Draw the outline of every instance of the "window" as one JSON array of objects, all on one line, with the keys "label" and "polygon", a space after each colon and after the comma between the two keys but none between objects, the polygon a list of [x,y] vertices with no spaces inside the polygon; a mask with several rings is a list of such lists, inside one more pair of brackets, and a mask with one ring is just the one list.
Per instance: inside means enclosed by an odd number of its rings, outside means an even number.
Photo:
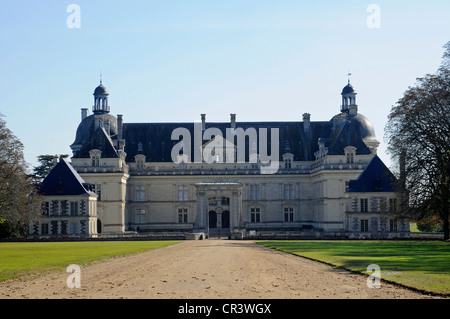
[{"label": "window", "polygon": [[251,208],[251,222],[261,222],[260,213],[260,208]]},{"label": "window", "polygon": [[259,200],[260,198],[260,196],[259,185],[250,185],[250,195],[251,200]]},{"label": "window", "polygon": [[397,231],[397,220],[395,219],[390,219],[390,231]]},{"label": "window", "polygon": [[99,166],[100,164],[101,151],[97,149],[94,149],[89,152],[91,160],[91,165],[95,167]]},{"label": "window", "polygon": [[345,192],[348,192],[349,186],[349,181],[345,181]]},{"label": "window", "polygon": [[97,184],[98,185],[93,185],[93,192],[97,194],[98,196],[97,201],[101,201],[101,185]]},{"label": "window", "polygon": [[292,159],[288,158],[287,157],[284,161],[285,167],[287,169],[291,169],[292,161]]},{"label": "window", "polygon": [[145,186],[136,186],[135,189],[135,200],[138,201],[145,201]]},{"label": "window", "polygon": [[70,202],[70,216],[78,216],[78,212],[79,208],[78,202]]},{"label": "window", "polygon": [[293,207],[285,207],[284,210],[284,221],[287,222],[293,222],[294,220],[294,211]]},{"label": "window", "polygon": [[390,198],[389,201],[389,210],[392,214],[393,213],[397,211],[397,199],[395,198]]},{"label": "window", "polygon": [[78,227],[77,223],[70,223],[70,230],[69,230],[71,235],[75,235],[78,234]]},{"label": "window", "polygon": [[92,159],[92,166],[99,166],[99,156],[97,155],[93,155],[95,156],[92,156],[91,161]]},{"label": "window", "polygon": [[188,199],[188,187],[186,186],[181,185],[179,186],[178,187],[178,201],[187,201]]},{"label": "window", "polygon": [[368,230],[368,219],[362,219],[360,222],[361,228],[361,232],[367,232]]},{"label": "window", "polygon": [[138,224],[142,224],[146,222],[145,220],[146,210],[144,209],[136,209],[135,214],[135,223]]},{"label": "window", "polygon": [[178,211],[178,223],[188,223],[188,209],[186,208],[179,208]]},{"label": "window", "polygon": [[368,212],[368,199],[360,199],[360,202],[361,212]]},{"label": "window", "polygon": [[230,198],[226,197],[222,197],[221,200],[221,204],[226,206],[229,205],[230,205]]},{"label": "window", "polygon": [[48,223],[44,223],[42,224],[41,225],[41,235],[48,235],[49,233],[49,225]]},{"label": "window", "polygon": [[293,200],[294,198],[294,189],[293,184],[285,184],[284,187],[284,199],[287,200]]},{"label": "window", "polygon": [[42,215],[45,216],[49,216],[49,202],[44,202],[42,206]]},{"label": "window", "polygon": [[354,163],[354,153],[350,152],[351,153],[347,153],[347,163]]}]

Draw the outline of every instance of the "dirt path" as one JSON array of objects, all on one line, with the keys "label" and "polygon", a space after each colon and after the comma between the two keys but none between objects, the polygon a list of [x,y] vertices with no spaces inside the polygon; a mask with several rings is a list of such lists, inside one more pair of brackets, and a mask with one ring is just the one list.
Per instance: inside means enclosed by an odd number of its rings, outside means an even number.
[{"label": "dirt path", "polygon": [[30,280],[12,280],[0,284],[0,298],[102,298],[150,298],[181,299],[234,298],[239,299],[284,298],[430,298],[421,294],[383,283],[380,289],[368,289],[365,277],[340,270],[336,270],[322,264],[288,254],[277,252],[248,241],[205,240],[203,241],[186,241],[176,245],[131,256],[118,258],[81,268],[81,288],[68,289],[66,283],[69,273],[63,272],[51,274]]}]

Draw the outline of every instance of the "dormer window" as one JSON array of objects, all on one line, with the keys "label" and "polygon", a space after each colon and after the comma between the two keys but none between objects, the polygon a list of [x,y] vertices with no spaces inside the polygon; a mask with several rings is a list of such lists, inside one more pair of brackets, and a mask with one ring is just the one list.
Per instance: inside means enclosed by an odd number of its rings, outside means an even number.
[{"label": "dormer window", "polygon": [[294,156],[294,155],[290,153],[287,153],[283,154],[284,168],[286,169],[290,169],[292,168],[292,164]]},{"label": "dormer window", "polygon": [[139,154],[135,156],[135,158],[136,166],[137,170],[144,170],[145,158],[146,160],[145,155],[141,154]]},{"label": "dormer window", "polygon": [[93,167],[97,167],[100,166],[101,151],[97,149],[94,149],[89,152],[91,159],[91,164]]},{"label": "dormer window", "polygon": [[346,162],[349,164],[353,164],[355,161],[356,148],[352,146],[347,146],[344,150],[344,152],[346,156]]},{"label": "dormer window", "polygon": [[347,153],[347,163],[354,163],[354,153]]}]

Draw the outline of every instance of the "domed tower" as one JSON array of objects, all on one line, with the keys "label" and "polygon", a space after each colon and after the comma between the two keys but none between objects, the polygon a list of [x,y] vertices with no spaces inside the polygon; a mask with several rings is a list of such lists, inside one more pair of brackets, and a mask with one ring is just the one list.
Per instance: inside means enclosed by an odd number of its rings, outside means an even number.
[{"label": "domed tower", "polygon": [[342,95],[342,99],[341,112],[344,112],[350,115],[355,115],[357,114],[357,110],[356,97],[357,94],[353,87],[350,83],[350,78],[347,85],[343,88],[341,95]]},{"label": "domed tower", "polygon": [[109,94],[105,86],[102,85],[102,80],[100,80],[100,84],[95,90],[93,96],[94,94],[94,98],[93,113],[96,114],[102,114],[109,113],[110,109],[108,103],[108,98]]}]

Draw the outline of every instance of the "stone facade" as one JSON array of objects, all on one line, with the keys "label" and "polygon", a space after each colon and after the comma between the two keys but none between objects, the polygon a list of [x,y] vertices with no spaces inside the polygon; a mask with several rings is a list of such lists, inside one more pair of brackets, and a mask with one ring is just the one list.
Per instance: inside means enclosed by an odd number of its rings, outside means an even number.
[{"label": "stone facade", "polygon": [[[86,109],[82,109],[82,120],[78,128],[75,141],[71,146],[73,150],[71,165],[86,182],[93,185],[93,190],[98,196],[96,204],[99,235],[137,235],[163,233],[203,234],[207,236],[221,234],[236,238],[260,236],[334,237],[387,237],[408,236],[409,232],[406,222],[395,218],[394,211],[388,211],[389,201],[398,197],[393,189],[375,189],[368,191],[357,187],[349,188],[353,181],[386,169],[379,161],[376,151],[379,144],[369,121],[357,111],[356,93],[350,83],[342,91],[341,112],[325,122],[311,122],[311,114],[305,113],[301,122],[236,122],[236,114],[231,114],[230,122],[208,123],[203,113],[199,123],[124,123],[122,114],[115,117],[109,114],[108,92],[102,84],[94,93],[94,114],[88,116]],[[269,150],[278,152],[280,156],[271,159],[270,165],[276,168],[274,172],[264,173],[265,162],[261,152],[261,136],[253,143],[250,134],[253,127],[258,134],[264,129],[270,130],[271,139],[267,144]],[[249,134],[244,137],[246,154],[240,162],[233,152],[240,149],[239,140],[227,138],[225,132],[241,128]],[[218,152],[221,141],[204,137],[213,129],[224,141],[224,152]],[[180,141],[174,132],[179,129],[195,139]],[[200,161],[192,159],[199,150],[209,154]],[[204,135],[200,137],[201,144],[195,144],[197,129]],[[275,130],[279,140],[273,140]],[[102,104],[98,103],[100,91]],[[361,199],[365,208],[361,211]]]}]

